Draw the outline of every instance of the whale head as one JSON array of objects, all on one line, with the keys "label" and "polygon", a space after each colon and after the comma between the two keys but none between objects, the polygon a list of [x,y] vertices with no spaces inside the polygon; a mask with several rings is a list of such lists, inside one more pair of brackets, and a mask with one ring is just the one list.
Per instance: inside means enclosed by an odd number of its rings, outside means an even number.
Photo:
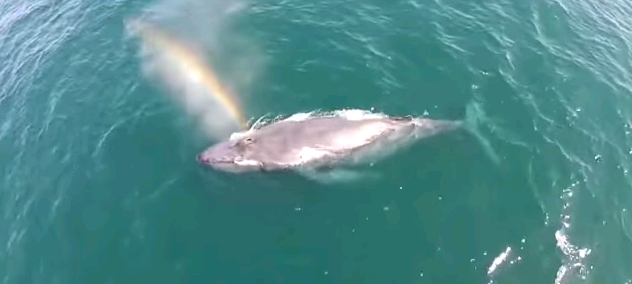
[{"label": "whale head", "polygon": [[249,158],[255,143],[255,139],[252,137],[244,137],[238,139],[223,141],[212,146],[205,150],[197,156],[197,161],[201,164],[212,168],[216,170],[235,173],[258,171],[262,170],[263,164],[259,161]]}]

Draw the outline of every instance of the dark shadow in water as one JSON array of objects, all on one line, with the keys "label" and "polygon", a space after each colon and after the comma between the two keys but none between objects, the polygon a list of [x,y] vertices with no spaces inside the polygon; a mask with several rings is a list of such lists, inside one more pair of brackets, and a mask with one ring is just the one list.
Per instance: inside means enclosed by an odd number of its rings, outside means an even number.
[{"label": "dark shadow in water", "polygon": [[252,205],[287,205],[314,204],[320,200],[320,185],[314,182],[306,180],[302,177],[292,172],[252,173],[237,174],[223,173],[215,171],[199,166],[197,171],[203,181],[202,189],[223,202],[232,203],[237,202]]}]

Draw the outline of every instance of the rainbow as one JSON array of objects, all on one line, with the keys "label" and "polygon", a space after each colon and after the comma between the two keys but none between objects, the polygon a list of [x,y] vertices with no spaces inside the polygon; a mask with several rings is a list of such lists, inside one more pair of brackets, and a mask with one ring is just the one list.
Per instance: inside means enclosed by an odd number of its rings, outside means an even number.
[{"label": "rainbow", "polygon": [[155,47],[170,51],[175,57],[182,68],[187,71],[189,75],[199,80],[213,95],[228,112],[233,119],[237,122],[242,129],[248,129],[248,123],[238,103],[234,98],[224,87],[214,72],[204,64],[202,59],[190,49],[180,43],[172,36],[136,19],[126,21],[126,25],[131,29],[133,33],[140,36],[144,42],[150,44]]}]

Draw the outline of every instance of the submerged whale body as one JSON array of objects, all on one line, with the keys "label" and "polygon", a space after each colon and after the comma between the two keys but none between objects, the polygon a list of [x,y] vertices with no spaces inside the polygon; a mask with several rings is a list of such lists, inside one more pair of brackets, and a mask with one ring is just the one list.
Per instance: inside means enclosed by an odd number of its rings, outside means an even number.
[{"label": "submerged whale body", "polygon": [[423,139],[470,125],[468,129],[475,130],[472,124],[467,124],[469,111],[465,121],[439,120],[417,117],[400,117],[360,110],[342,110],[325,113],[301,113],[276,121],[253,126],[250,130],[234,134],[227,140],[211,146],[196,157],[199,163],[221,172],[235,173],[290,170],[321,182],[329,182],[343,180],[354,180],[363,174],[353,171],[350,167],[377,162]]}]

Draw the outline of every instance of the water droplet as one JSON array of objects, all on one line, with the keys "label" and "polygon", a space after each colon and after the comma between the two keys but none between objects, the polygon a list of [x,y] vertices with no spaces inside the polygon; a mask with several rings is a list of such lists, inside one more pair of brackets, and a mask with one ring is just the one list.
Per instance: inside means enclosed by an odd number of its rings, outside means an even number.
[{"label": "water droplet", "polygon": [[591,253],[591,250],[589,249],[583,248],[578,251],[579,253],[580,258],[584,258],[589,254]]},{"label": "water droplet", "polygon": [[384,212],[385,211],[389,211],[389,207],[387,206],[385,207],[383,207]]},{"label": "water droplet", "polygon": [[420,272],[420,277],[423,277],[424,275],[424,273],[422,272]]},{"label": "water droplet", "polygon": [[526,241],[526,239],[524,238],[520,240],[522,241],[520,242],[525,243]]},{"label": "water droplet", "polygon": [[324,271],[324,274],[327,275],[330,273],[328,271]]}]

